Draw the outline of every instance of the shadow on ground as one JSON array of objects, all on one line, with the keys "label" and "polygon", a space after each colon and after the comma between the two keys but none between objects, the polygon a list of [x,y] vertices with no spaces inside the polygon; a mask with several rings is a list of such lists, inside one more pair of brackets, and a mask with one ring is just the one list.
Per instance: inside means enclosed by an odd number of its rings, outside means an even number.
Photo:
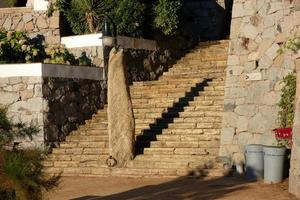
[{"label": "shadow on ground", "polygon": [[143,187],[116,194],[111,195],[102,197],[96,196],[87,196],[76,198],[71,200],[134,200],[179,200],[183,199],[194,200],[211,200],[218,199],[238,190],[242,190],[248,187],[244,184],[249,184],[245,180],[241,178],[227,177],[220,177],[220,178],[205,180],[207,179],[195,178],[183,177],[172,181],[161,184],[148,186]]}]

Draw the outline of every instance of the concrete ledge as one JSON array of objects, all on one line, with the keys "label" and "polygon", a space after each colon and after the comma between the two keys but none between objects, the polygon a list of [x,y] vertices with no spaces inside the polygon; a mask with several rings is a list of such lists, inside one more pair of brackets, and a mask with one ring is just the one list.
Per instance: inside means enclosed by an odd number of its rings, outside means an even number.
[{"label": "concrete ledge", "polygon": [[64,65],[42,64],[43,63],[33,63],[31,64],[6,64],[0,65],[0,78],[11,77],[26,77],[30,76],[45,77],[50,77],[71,78],[81,79],[98,80],[103,80],[103,68],[89,67],[76,66]]},{"label": "concrete ledge", "polygon": [[[96,34],[91,34],[74,36],[62,37],[60,42],[66,46],[66,48],[77,48],[88,47],[99,46],[103,46],[102,39],[102,33],[98,33]],[[154,51],[157,50],[157,45],[156,41],[144,39],[136,38],[121,36],[117,36],[117,44],[122,47],[124,48],[131,49],[137,49]]]},{"label": "concrete ledge", "polygon": [[121,36],[117,36],[117,44],[121,46],[122,47],[130,49],[138,49],[154,51],[157,50],[157,45],[156,41],[152,40],[151,40],[136,38]]},{"label": "concrete ledge", "polygon": [[61,39],[61,43],[65,45],[67,49],[68,48],[74,48],[87,47],[98,46],[102,46],[102,33],[96,33],[98,34],[94,34],[82,35],[74,36],[62,37]]},{"label": "concrete ledge", "polygon": [[9,8],[0,8],[0,13],[6,14],[7,13],[25,13],[32,12],[33,10],[32,8],[28,7],[13,7]]}]

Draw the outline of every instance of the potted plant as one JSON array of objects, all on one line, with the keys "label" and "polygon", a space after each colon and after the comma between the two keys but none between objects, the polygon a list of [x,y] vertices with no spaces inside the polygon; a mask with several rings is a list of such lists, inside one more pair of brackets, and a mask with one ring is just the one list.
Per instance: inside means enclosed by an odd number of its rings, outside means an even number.
[{"label": "potted plant", "polygon": [[292,72],[283,78],[284,85],[281,91],[281,98],[279,104],[278,120],[280,127],[273,130],[276,138],[278,142],[276,146],[264,146],[263,151],[264,149],[264,175],[265,183],[276,183],[281,182],[283,178],[285,165],[284,164],[286,159],[286,155],[287,149],[291,149],[292,139],[292,128],[294,116],[294,106],[296,90],[296,77]]}]

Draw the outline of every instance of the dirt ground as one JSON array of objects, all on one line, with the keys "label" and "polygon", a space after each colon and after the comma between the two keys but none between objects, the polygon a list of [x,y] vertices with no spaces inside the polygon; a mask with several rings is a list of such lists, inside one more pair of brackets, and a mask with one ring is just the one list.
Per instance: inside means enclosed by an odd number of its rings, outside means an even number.
[{"label": "dirt ground", "polygon": [[147,179],[143,178],[135,179],[110,177],[108,178],[93,178],[71,177],[65,177],[60,180],[59,187],[47,195],[50,200],[178,200],[213,200],[217,199],[228,200],[296,200],[296,198],[287,192],[288,180],[281,184],[269,185],[265,184],[262,182],[248,182],[242,178],[232,177],[225,177],[214,179],[186,178],[170,179]]}]

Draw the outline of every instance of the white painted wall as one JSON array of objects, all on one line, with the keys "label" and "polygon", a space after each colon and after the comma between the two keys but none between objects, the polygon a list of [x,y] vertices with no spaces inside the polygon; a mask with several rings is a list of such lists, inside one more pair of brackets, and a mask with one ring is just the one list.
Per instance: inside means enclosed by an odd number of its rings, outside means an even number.
[{"label": "white painted wall", "polygon": [[0,78],[13,77],[26,77],[30,76],[45,77],[50,77],[71,78],[85,79],[94,80],[102,80],[103,76],[103,70],[102,68],[78,66],[62,65],[45,64],[39,63],[33,63],[29,64],[4,64],[0,65]]},{"label": "white painted wall", "polygon": [[76,48],[87,47],[98,46],[102,46],[102,33],[99,33],[95,34],[91,34],[74,36],[62,37],[61,39],[61,43],[65,45],[67,49],[68,48]]},{"label": "white painted wall", "polygon": [[49,1],[47,0],[34,0],[33,5],[34,10],[37,11],[46,11],[48,9]]}]

